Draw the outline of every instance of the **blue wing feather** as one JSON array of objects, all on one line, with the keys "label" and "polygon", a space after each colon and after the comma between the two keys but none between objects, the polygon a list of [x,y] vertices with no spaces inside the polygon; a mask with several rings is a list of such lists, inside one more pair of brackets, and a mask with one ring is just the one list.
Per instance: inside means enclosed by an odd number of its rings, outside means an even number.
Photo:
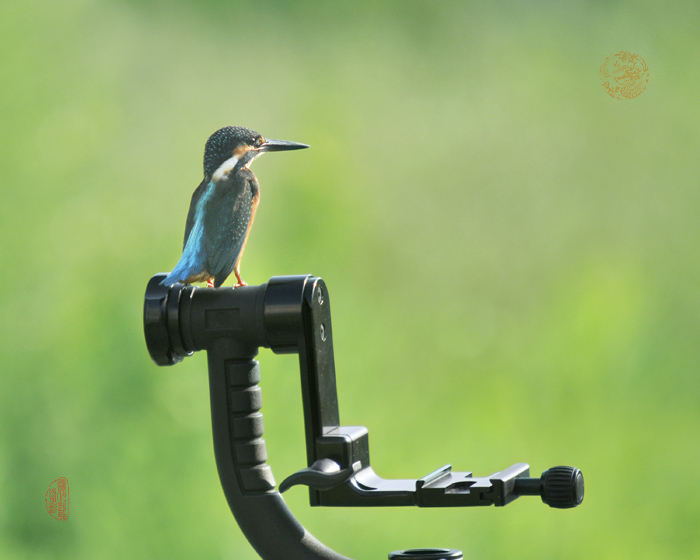
[{"label": "blue wing feather", "polygon": [[205,229],[216,232],[217,236],[207,236],[206,241],[210,270],[215,279],[215,286],[221,285],[233,270],[243,247],[252,209],[252,196],[250,188],[246,181],[240,181],[239,185],[227,192],[222,201],[223,210],[211,216],[207,215],[205,222]]},{"label": "blue wing feather", "polygon": [[182,256],[173,270],[160,284],[169,286],[177,282],[187,283],[193,277],[205,272],[207,268],[207,260],[204,248],[204,222],[203,218],[208,200],[212,197],[217,185],[211,180],[203,189],[204,183],[198,187],[193,196],[186,225],[185,240]]},{"label": "blue wing feather", "polygon": [[181,258],[171,273],[162,281],[163,285],[169,286],[177,282],[187,283],[205,278],[215,278],[214,286],[219,287],[232,272],[238,259],[244,244],[251,216],[254,195],[259,191],[254,175],[246,169],[236,173],[231,173],[225,180],[202,183],[194,193],[187,220],[184,249]]}]

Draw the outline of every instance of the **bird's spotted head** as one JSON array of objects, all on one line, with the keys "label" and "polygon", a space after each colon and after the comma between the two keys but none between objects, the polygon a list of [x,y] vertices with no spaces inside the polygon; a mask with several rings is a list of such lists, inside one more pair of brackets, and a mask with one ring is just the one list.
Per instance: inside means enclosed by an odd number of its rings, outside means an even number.
[{"label": "bird's spotted head", "polygon": [[277,151],[301,149],[309,147],[308,145],[293,142],[265,139],[260,133],[244,127],[236,126],[229,126],[220,129],[210,136],[205,145],[204,162],[204,172],[206,176],[211,177],[226,164],[229,172],[235,165],[246,167],[257,157],[266,151]]}]

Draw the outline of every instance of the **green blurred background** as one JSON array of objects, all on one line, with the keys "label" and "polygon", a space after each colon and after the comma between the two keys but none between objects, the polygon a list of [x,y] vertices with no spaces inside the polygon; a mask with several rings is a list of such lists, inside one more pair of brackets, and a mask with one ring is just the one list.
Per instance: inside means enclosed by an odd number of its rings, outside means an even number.
[{"label": "green blurred background", "polygon": [[[205,354],[168,369],[157,368],[147,356],[141,326],[143,293],[150,275],[173,267],[180,254],[185,217],[192,191],[200,183],[203,143],[214,130],[229,124],[246,125],[272,137],[310,143],[310,151],[267,156],[255,163],[263,198],[242,265],[244,279],[256,285],[275,275],[311,273],[325,278],[331,293],[342,423],[368,426],[374,467],[384,477],[419,477],[446,463],[482,476],[523,460],[536,473],[556,464],[574,464],[586,473],[587,499],[578,510],[554,510],[531,498],[497,509],[310,509],[303,487],[289,492],[285,498],[304,525],[326,544],[355,559],[382,559],[391,550],[413,547],[460,547],[469,559],[700,558],[700,463],[699,299],[700,6],[690,2],[352,2],[259,2],[96,0],[17,2],[0,3],[0,149],[2,265],[5,289],[0,308],[0,481],[0,555],[3,559],[256,558],[231,517],[218,481],[212,452]],[[278,482],[305,464],[297,359],[261,352],[267,449]],[[615,101],[602,89],[597,71],[607,56],[625,50],[642,55],[651,71],[647,91],[634,100]],[[62,523],[49,517],[43,503],[47,486],[61,475],[70,483],[70,518]]]}]

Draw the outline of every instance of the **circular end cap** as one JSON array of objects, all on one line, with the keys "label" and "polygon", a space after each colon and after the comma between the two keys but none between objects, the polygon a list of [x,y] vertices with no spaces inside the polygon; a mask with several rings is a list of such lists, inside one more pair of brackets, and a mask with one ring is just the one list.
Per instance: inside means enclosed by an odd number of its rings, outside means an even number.
[{"label": "circular end cap", "polygon": [[542,501],[551,507],[558,508],[570,508],[578,506],[582,503],[584,495],[584,481],[582,472],[578,469],[574,467],[564,466],[558,466],[548,469],[542,473],[542,478],[544,489],[542,496]]},{"label": "circular end cap", "polygon": [[182,357],[175,353],[170,343],[167,322],[167,304],[170,288],[160,284],[167,275],[162,273],[153,276],[147,286],[144,303],[144,333],[149,354],[155,363],[162,366],[173,365],[181,361]]},{"label": "circular end cap", "polygon": [[390,560],[462,560],[463,554],[461,550],[454,549],[434,548],[428,549],[410,549],[391,552],[388,557]]}]

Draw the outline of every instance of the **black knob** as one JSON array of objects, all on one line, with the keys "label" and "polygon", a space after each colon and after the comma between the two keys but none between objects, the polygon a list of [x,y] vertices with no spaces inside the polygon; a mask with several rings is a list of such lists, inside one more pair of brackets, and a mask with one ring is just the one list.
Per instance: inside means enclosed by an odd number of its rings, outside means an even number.
[{"label": "black knob", "polygon": [[563,466],[557,466],[544,471],[541,478],[542,484],[542,501],[551,507],[556,508],[570,508],[578,506],[582,503],[584,495],[584,479],[581,471],[575,467]]},{"label": "black knob", "polygon": [[176,284],[170,288],[161,285],[160,283],[168,274],[162,273],[154,275],[150,280],[146,290],[144,305],[144,332],[149,353],[156,364],[163,366],[172,365],[177,363],[190,353],[183,350],[178,343],[180,338],[177,326],[178,304],[181,289],[185,287],[181,284]]},{"label": "black knob", "polygon": [[411,549],[396,551],[389,554],[389,560],[462,560],[463,555],[461,550],[454,549],[432,548],[430,549]]}]

